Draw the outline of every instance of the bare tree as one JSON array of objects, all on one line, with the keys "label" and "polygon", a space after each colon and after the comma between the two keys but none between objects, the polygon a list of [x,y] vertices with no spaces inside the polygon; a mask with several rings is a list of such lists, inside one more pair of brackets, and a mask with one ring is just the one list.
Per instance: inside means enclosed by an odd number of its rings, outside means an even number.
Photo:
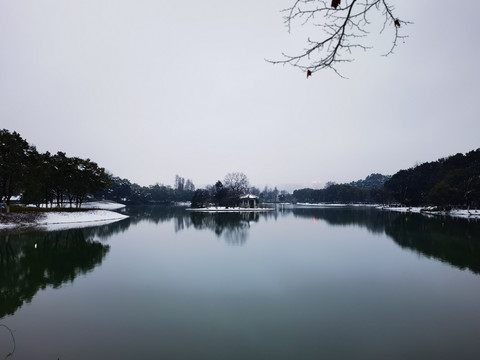
[{"label": "bare tree", "polygon": [[185,179],[177,174],[175,177],[175,182],[174,189],[176,190],[183,191],[185,186]]},{"label": "bare tree", "polygon": [[184,189],[188,191],[195,191],[195,186],[192,181],[191,179],[187,179],[185,185]]},{"label": "bare tree", "polygon": [[368,16],[373,14],[376,10],[381,16],[383,20],[383,26],[380,32],[382,33],[389,27],[392,31],[392,45],[385,55],[391,54],[400,41],[407,37],[401,34],[401,29],[410,22],[399,19],[394,13],[394,7],[384,0],[295,0],[292,7],[282,10],[285,14],[284,20],[289,32],[293,23],[299,21],[302,25],[309,24],[316,26],[320,31],[320,39],[307,38],[307,47],[297,55],[291,55],[283,53],[283,59],[269,62],[276,64],[289,64],[306,72],[307,78],[317,71],[324,69],[331,69],[341,76],[336,67],[340,63],[353,61],[351,56],[354,49],[368,50],[369,46],[362,44],[362,39],[368,35],[367,27],[370,23]]},{"label": "bare tree", "polygon": [[243,173],[237,172],[233,172],[235,173],[229,173],[225,176],[224,183],[225,187],[227,187],[227,188],[235,193],[246,193],[248,192],[250,187],[249,182],[247,176]]}]

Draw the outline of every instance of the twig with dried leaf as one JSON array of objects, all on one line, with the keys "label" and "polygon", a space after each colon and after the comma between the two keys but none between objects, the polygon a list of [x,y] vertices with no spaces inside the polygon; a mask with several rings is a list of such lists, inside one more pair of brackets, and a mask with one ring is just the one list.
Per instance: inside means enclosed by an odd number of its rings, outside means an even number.
[{"label": "twig with dried leaf", "polygon": [[388,27],[393,27],[392,46],[385,55],[391,54],[400,40],[406,37],[399,32],[404,25],[410,24],[410,22],[402,20],[394,15],[394,7],[385,0],[342,0],[331,0],[328,5],[327,0],[295,0],[292,7],[283,10],[285,24],[290,32],[294,22],[301,21],[302,25],[309,23],[319,28],[323,34],[319,40],[313,40],[310,36],[307,40],[307,47],[297,55],[282,54],[284,59],[278,60],[266,60],[274,64],[288,64],[301,69],[307,73],[307,78],[317,71],[324,69],[331,69],[341,76],[336,67],[339,63],[354,61],[351,56],[354,49],[361,49],[366,50],[370,48],[362,43],[361,39],[368,35],[367,27],[370,23],[366,15],[376,10],[385,18],[381,33]]}]

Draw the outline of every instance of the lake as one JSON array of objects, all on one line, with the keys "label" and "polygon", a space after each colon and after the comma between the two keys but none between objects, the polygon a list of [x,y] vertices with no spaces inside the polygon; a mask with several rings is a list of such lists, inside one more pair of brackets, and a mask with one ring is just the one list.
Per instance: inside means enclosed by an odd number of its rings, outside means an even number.
[{"label": "lake", "polygon": [[480,352],[480,221],[387,212],[371,208],[350,207],[336,208],[278,206],[270,213],[192,213],[177,207],[128,207],[124,211],[131,218],[105,226],[54,232],[0,232],[0,359],[15,350],[11,359],[275,359],[479,359]]}]

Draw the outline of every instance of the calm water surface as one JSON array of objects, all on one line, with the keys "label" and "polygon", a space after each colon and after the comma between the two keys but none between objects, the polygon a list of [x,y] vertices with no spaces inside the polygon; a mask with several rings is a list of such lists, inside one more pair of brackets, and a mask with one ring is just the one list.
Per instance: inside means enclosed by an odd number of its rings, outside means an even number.
[{"label": "calm water surface", "polygon": [[383,212],[373,209],[349,208],[279,208],[273,213],[215,214],[190,213],[180,208],[126,208],[130,218],[107,226],[56,232],[0,233],[0,358],[4,358],[15,348],[12,359],[381,359],[479,359],[480,353],[480,223],[461,219],[439,218]]}]

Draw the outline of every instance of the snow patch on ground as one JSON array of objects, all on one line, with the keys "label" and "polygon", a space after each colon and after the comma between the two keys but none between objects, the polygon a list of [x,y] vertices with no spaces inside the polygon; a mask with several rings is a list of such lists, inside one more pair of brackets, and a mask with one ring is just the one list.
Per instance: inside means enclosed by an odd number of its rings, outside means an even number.
[{"label": "snow patch on ground", "polygon": [[[113,210],[117,210],[126,207],[126,205],[118,203],[111,201],[103,200],[105,201],[100,201],[84,202],[81,207],[81,209],[94,209]],[[68,209],[70,208],[70,203],[66,202],[61,207],[61,208]],[[28,204],[27,207],[36,207],[36,206],[32,204]],[[41,204],[40,206],[41,208],[45,208],[45,204]],[[75,206],[73,203],[73,208],[75,208]]]},{"label": "snow patch on ground", "polygon": [[121,218],[125,218],[128,216],[114,212],[106,210],[88,210],[90,211],[78,212],[53,212],[45,213],[46,217],[38,222],[39,225],[46,224],[66,223],[79,222],[89,222],[103,220],[109,220]]},{"label": "snow patch on ground", "polygon": [[45,213],[46,217],[36,222],[36,226],[40,227],[47,230],[55,230],[84,227],[95,226],[111,223],[127,218],[128,216],[107,210],[90,210],[83,212],[57,212]]},{"label": "snow patch on ground", "polygon": [[26,212],[22,213],[18,213],[2,214],[2,222],[0,222],[0,230],[6,229],[25,228],[39,228],[43,230],[58,230],[96,226],[107,224],[128,218],[128,216],[110,210],[123,208],[126,205],[109,202],[102,201],[93,203],[86,203],[85,207],[93,210],[77,211],[52,211],[37,213]]},{"label": "snow patch on ground", "polygon": [[276,210],[273,208],[251,208],[231,207],[209,207],[205,208],[191,208],[185,209],[189,211],[202,212],[262,212]]},{"label": "snow patch on ground", "polygon": [[379,205],[375,204],[357,204],[337,203],[297,203],[294,205],[298,206],[307,207],[355,207],[369,207],[373,206],[377,207]]},{"label": "snow patch on ground", "polygon": [[97,201],[93,202],[85,202],[82,206],[83,208],[92,209],[114,210],[117,210],[126,207],[126,205],[110,201]]},{"label": "snow patch on ground", "polygon": [[467,210],[455,209],[448,211],[438,211],[433,207],[424,207],[426,208],[418,207],[379,207],[379,209],[398,212],[407,213],[419,213],[431,215],[439,215],[456,217],[472,219],[480,219],[480,210]]}]

